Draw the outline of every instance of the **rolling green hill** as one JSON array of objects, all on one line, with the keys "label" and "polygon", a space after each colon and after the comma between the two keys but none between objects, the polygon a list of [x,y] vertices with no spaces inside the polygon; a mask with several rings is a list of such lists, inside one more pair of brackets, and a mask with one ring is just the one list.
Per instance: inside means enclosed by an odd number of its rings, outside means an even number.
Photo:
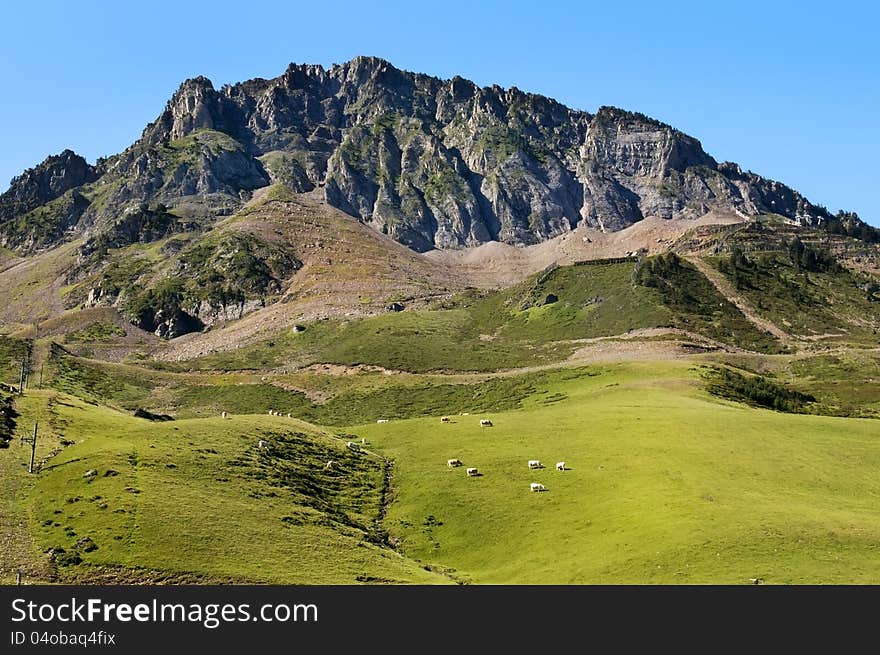
[{"label": "rolling green hill", "polygon": [[[388,528],[399,535],[406,555],[456,568],[457,574],[482,583],[707,583],[746,584],[754,577],[769,583],[871,583],[880,577],[878,554],[880,442],[875,421],[790,415],[714,401],[694,384],[695,373],[684,363],[654,363],[648,366],[620,365],[594,378],[572,377],[547,386],[546,392],[563,398],[552,404],[536,395],[519,411],[456,416],[450,424],[442,424],[437,417],[351,427],[394,458],[398,499],[389,512]],[[482,477],[468,478],[462,469],[448,469],[446,460],[454,457],[482,471]],[[546,468],[532,471],[525,466],[530,459],[540,459]],[[529,482],[545,483],[546,492],[531,493]],[[491,418],[493,428],[478,427],[481,417]],[[555,471],[555,462],[565,461],[566,471]]]},{"label": "rolling green hill", "polygon": [[[30,542],[5,552],[3,566],[5,580],[23,558],[32,574],[60,581],[146,581],[320,583],[394,582],[415,583],[748,583],[754,577],[769,583],[866,583],[878,579],[877,541],[880,446],[876,421],[775,412],[717,398],[708,392],[699,360],[624,362],[498,377],[452,376],[444,388],[434,376],[405,377],[363,372],[351,385],[337,379],[340,395],[304,409],[331,424],[348,418],[346,427],[325,430],[295,419],[255,412],[152,423],[57,391],[30,391],[19,404],[19,430],[41,421],[40,473],[29,476],[22,467],[30,448],[18,442],[0,453],[7,485],[16,484],[16,493],[4,497],[8,513],[26,516]],[[452,457],[479,468],[483,476],[471,478],[445,464]],[[391,397],[400,404],[387,423],[358,421],[394,406]],[[358,387],[364,413],[340,409],[355,397],[349,387]],[[343,444],[363,437],[366,453],[352,454]],[[547,492],[530,493],[529,482],[545,483]],[[528,459],[540,459],[547,468],[529,471]],[[491,418],[494,427],[480,428],[480,418]],[[567,471],[555,471],[555,462],[565,460]],[[323,468],[331,458],[337,465],[330,473]]]},{"label": "rolling green hill", "polygon": [[[360,286],[405,270],[411,281],[425,278],[428,264],[391,255],[379,265],[382,241],[371,242],[352,268],[324,266],[324,256],[303,255],[293,283],[279,267],[259,279],[279,278],[264,306],[178,339],[160,338],[133,325],[116,307],[75,305],[39,321],[6,321],[0,337],[0,381],[17,385],[21,357],[31,358],[31,383],[23,396],[4,396],[0,480],[0,582],[9,583],[21,565],[28,581],[119,583],[464,584],[731,583],[872,583],[879,580],[880,406],[877,295],[872,271],[855,267],[844,236],[831,247],[770,218],[766,223],[693,229],[659,255],[640,254],[544,268],[511,284],[476,289],[453,276],[425,284],[421,297],[402,296],[389,307],[370,299],[365,309],[292,320],[286,305],[368,295]],[[231,290],[249,277],[250,259],[231,253],[223,279],[209,275],[217,251],[186,243],[165,259],[161,243],[114,251],[109,277],[126,303],[145,298],[125,266],[148,260],[142,281],[152,283],[169,262],[195,261],[182,301]],[[22,279],[6,274],[12,305],[40,279],[58,292],[58,278],[40,277],[52,258],[41,254]],[[220,247],[247,215],[234,217],[207,245]],[[93,288],[92,273],[63,287],[71,298]],[[342,255],[364,236],[352,226],[332,253]],[[39,424],[35,474],[27,473],[33,423]],[[257,241],[233,238],[229,243],[266,244],[275,238],[266,218]],[[445,464],[453,457],[481,470],[475,478]],[[25,302],[27,310],[49,311],[48,295]],[[527,469],[529,459],[541,459],[545,469]],[[530,482],[542,482],[547,491],[532,493]],[[345,446],[364,439],[361,453]],[[379,297],[396,287],[382,282]]]},{"label": "rolling green hill", "polygon": [[[41,419],[41,439],[60,451],[43,464],[38,476],[30,476],[18,466],[29,453],[29,447],[15,446],[4,453],[4,478],[18,478],[27,493],[18,496],[15,509],[30,517],[35,553],[48,551],[50,575],[64,582],[93,580],[146,582],[164,579],[201,582],[350,583],[373,581],[410,583],[449,582],[447,577],[430,572],[389,548],[379,520],[383,511],[386,460],[371,451],[355,454],[346,448],[344,439],[298,421],[269,417],[249,417],[158,423],[136,418],[52,392],[34,392],[21,411],[20,425]],[[15,562],[7,551],[4,555],[3,579],[9,581]],[[331,470],[323,469],[330,459],[335,463]]]}]

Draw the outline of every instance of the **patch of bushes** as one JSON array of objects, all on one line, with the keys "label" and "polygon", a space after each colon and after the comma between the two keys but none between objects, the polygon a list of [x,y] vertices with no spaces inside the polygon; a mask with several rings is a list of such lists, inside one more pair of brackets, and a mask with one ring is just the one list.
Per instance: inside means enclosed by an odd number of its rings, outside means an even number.
[{"label": "patch of bushes", "polygon": [[676,327],[701,333],[719,341],[747,348],[758,352],[773,353],[784,352],[784,347],[771,334],[761,331],[745,317],[739,309],[717,291],[713,284],[693,266],[674,253],[670,252],[643,260],[634,270],[633,279],[636,284],[655,289],[662,295],[663,301],[674,313]]},{"label": "patch of bushes", "polygon": [[98,322],[82,329],[78,330],[67,335],[66,340],[72,342],[84,342],[107,341],[117,337],[122,337],[126,335],[125,330],[114,324]]},{"label": "patch of bushes", "polygon": [[244,302],[245,298],[262,297],[280,292],[282,281],[303,265],[284,248],[263,241],[252,235],[242,233],[225,235],[217,241],[203,242],[185,252],[179,261],[179,271],[189,281],[184,290],[186,301],[193,303],[206,301],[214,308],[226,307],[231,304]]},{"label": "patch of bushes", "polygon": [[[364,453],[358,453],[323,439],[318,439],[302,433],[288,432],[263,434],[266,446],[244,455],[234,462],[242,467],[242,473],[255,480],[259,480],[263,495],[268,496],[283,492],[298,504],[313,511],[303,513],[297,517],[289,517],[288,523],[307,522],[322,525],[342,524],[359,530],[368,538],[374,535],[372,520],[380,509],[382,470],[381,461]],[[325,467],[328,461],[334,462],[330,468]]]},{"label": "patch of bushes", "polygon": [[816,402],[816,397],[793,390],[759,375],[747,376],[727,368],[713,367],[703,374],[709,381],[707,389],[713,395],[727,399],[745,403],[757,407],[761,407],[789,413],[805,413],[810,403]]},{"label": "patch of bushes", "polygon": [[132,322],[149,331],[155,330],[158,324],[171,318],[190,323],[183,331],[190,331],[201,328],[201,322],[196,318],[205,309],[202,304],[207,304],[209,310],[215,312],[236,306],[242,308],[247,300],[256,298],[264,303],[266,297],[280,292],[283,280],[303,265],[284,248],[263,241],[250,234],[227,234],[220,238],[203,241],[183,252],[177,262],[177,270],[150,288],[131,295],[123,302],[123,311]]},{"label": "patch of bushes", "polygon": [[17,386],[19,382],[20,368],[22,360],[29,356],[32,344],[30,340],[12,338],[4,336],[0,336],[0,381]]},{"label": "patch of bushes", "polygon": [[0,394],[0,449],[7,448],[13,436],[16,425],[15,419],[19,416],[14,408],[12,395]]}]

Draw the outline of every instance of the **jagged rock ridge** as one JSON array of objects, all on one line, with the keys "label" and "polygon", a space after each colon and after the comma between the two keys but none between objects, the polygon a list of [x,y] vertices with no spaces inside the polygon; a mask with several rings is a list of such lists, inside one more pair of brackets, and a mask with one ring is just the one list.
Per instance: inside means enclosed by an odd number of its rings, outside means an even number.
[{"label": "jagged rock ridge", "polygon": [[[518,245],[535,243],[569,231],[582,222],[606,230],[619,230],[648,216],[697,217],[716,207],[749,215],[771,211],[812,225],[829,215],[786,186],[743,171],[735,164],[716,162],[693,137],[643,115],[603,106],[595,115],[565,107],[552,99],[496,86],[481,88],[459,76],[449,80],[402,71],[380,58],[362,57],[330,67],[291,64],[281,77],[257,79],[217,89],[204,76],[185,81],[158,118],[127,151],[91,166],[69,150],[20,176],[0,199],[0,243],[27,251],[53,244],[76,233],[87,237],[85,251],[160,237],[177,229],[191,230],[240,208],[254,190],[275,182],[302,193],[322,186],[327,202],[416,250],[467,247],[494,240]],[[163,229],[143,229],[138,216]]]}]

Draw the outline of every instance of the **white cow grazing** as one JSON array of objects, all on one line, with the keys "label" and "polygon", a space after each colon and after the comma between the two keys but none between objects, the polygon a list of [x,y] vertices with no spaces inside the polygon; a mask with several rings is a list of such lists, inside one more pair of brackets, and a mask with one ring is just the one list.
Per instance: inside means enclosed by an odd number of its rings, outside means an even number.
[{"label": "white cow grazing", "polygon": [[446,464],[450,467],[457,467],[462,466],[462,464],[461,460],[457,459],[449,459]]},{"label": "white cow grazing", "polygon": [[287,413],[287,418],[292,418],[292,414],[291,413]]},{"label": "white cow grazing", "polygon": [[481,419],[480,422],[480,426],[483,427],[492,427],[492,424],[493,425],[491,421],[487,419]]},{"label": "white cow grazing", "polygon": [[477,468],[475,467],[470,467],[472,468],[467,468],[466,471],[467,476],[478,476],[479,472]]},{"label": "white cow grazing", "polygon": [[268,415],[273,416],[275,413],[273,409],[269,409],[268,411]]},{"label": "white cow grazing", "polygon": [[540,483],[531,483],[530,485],[530,489],[532,492],[536,492],[545,491],[546,489],[544,485]]},{"label": "white cow grazing", "polygon": [[354,451],[360,451],[360,447],[357,443],[350,441],[346,443],[346,446],[350,449]]},{"label": "white cow grazing", "polygon": [[447,416],[442,416],[441,418],[441,422],[444,423],[448,423],[450,422],[450,418]]},{"label": "white cow grazing", "polygon": [[562,462],[557,462],[555,467],[557,471],[562,471],[566,470],[565,462],[564,461]]},{"label": "white cow grazing", "polygon": [[379,424],[387,423],[389,421],[386,419],[379,419],[376,421],[378,425]]},{"label": "white cow grazing", "polygon": [[223,411],[221,414],[221,418],[226,419],[227,417],[228,416],[226,411]]},{"label": "white cow grazing", "polygon": [[543,468],[542,463],[538,460],[528,460],[528,468],[531,469],[538,469]]}]

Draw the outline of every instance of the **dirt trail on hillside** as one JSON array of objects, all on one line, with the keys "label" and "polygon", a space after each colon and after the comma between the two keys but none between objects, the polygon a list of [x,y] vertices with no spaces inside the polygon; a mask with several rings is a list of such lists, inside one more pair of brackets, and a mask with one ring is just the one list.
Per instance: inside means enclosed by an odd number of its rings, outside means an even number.
[{"label": "dirt trail on hillside", "polygon": [[720,273],[707,264],[698,256],[684,257],[691,263],[714,285],[718,292],[736,306],[748,320],[761,330],[768,332],[785,343],[793,342],[792,336],[781,329],[774,323],[758,315],[751,306]]}]

